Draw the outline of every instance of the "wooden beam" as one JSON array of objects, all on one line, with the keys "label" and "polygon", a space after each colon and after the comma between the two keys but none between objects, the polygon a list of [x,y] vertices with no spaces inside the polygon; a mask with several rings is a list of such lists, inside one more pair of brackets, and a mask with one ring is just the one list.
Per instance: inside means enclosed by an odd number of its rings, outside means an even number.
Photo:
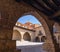
[{"label": "wooden beam", "polygon": [[60,10],[56,12],[51,16],[55,17],[60,15]]}]

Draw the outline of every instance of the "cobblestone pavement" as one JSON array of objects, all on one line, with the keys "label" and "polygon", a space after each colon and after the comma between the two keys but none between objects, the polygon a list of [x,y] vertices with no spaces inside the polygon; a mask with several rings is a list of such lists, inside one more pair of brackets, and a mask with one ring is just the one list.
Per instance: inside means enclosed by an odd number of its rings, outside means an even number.
[{"label": "cobblestone pavement", "polygon": [[21,52],[45,52],[47,51],[43,50],[42,45],[44,44],[41,42],[42,43],[38,42],[33,42],[23,41],[25,42],[16,41],[16,45],[17,47],[15,48],[20,49],[21,49]]}]

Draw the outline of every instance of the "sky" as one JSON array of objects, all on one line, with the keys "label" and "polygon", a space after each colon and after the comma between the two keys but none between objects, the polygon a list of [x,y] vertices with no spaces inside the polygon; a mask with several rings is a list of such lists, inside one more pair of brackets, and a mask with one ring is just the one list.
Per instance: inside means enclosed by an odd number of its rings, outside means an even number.
[{"label": "sky", "polygon": [[19,22],[23,24],[27,22],[30,22],[34,24],[42,24],[32,15],[24,15],[26,16],[21,16],[23,17],[19,18],[17,22]]}]

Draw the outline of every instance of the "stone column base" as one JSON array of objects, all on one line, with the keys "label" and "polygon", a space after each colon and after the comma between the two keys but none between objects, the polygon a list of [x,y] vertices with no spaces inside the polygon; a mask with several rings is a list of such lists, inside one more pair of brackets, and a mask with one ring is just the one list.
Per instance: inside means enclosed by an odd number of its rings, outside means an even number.
[{"label": "stone column base", "polygon": [[45,51],[50,52],[55,52],[54,45],[51,43],[44,43],[43,48]]}]

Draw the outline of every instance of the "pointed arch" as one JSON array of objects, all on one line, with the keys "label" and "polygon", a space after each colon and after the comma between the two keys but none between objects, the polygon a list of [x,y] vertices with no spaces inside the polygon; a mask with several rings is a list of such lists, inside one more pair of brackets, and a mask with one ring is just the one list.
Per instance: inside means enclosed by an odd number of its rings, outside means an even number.
[{"label": "pointed arch", "polygon": [[20,40],[21,42],[21,33],[17,30],[13,30],[13,35],[12,39],[15,40]]},{"label": "pointed arch", "polygon": [[23,37],[24,40],[27,41],[31,41],[31,37],[29,33],[27,32],[26,32]]}]

